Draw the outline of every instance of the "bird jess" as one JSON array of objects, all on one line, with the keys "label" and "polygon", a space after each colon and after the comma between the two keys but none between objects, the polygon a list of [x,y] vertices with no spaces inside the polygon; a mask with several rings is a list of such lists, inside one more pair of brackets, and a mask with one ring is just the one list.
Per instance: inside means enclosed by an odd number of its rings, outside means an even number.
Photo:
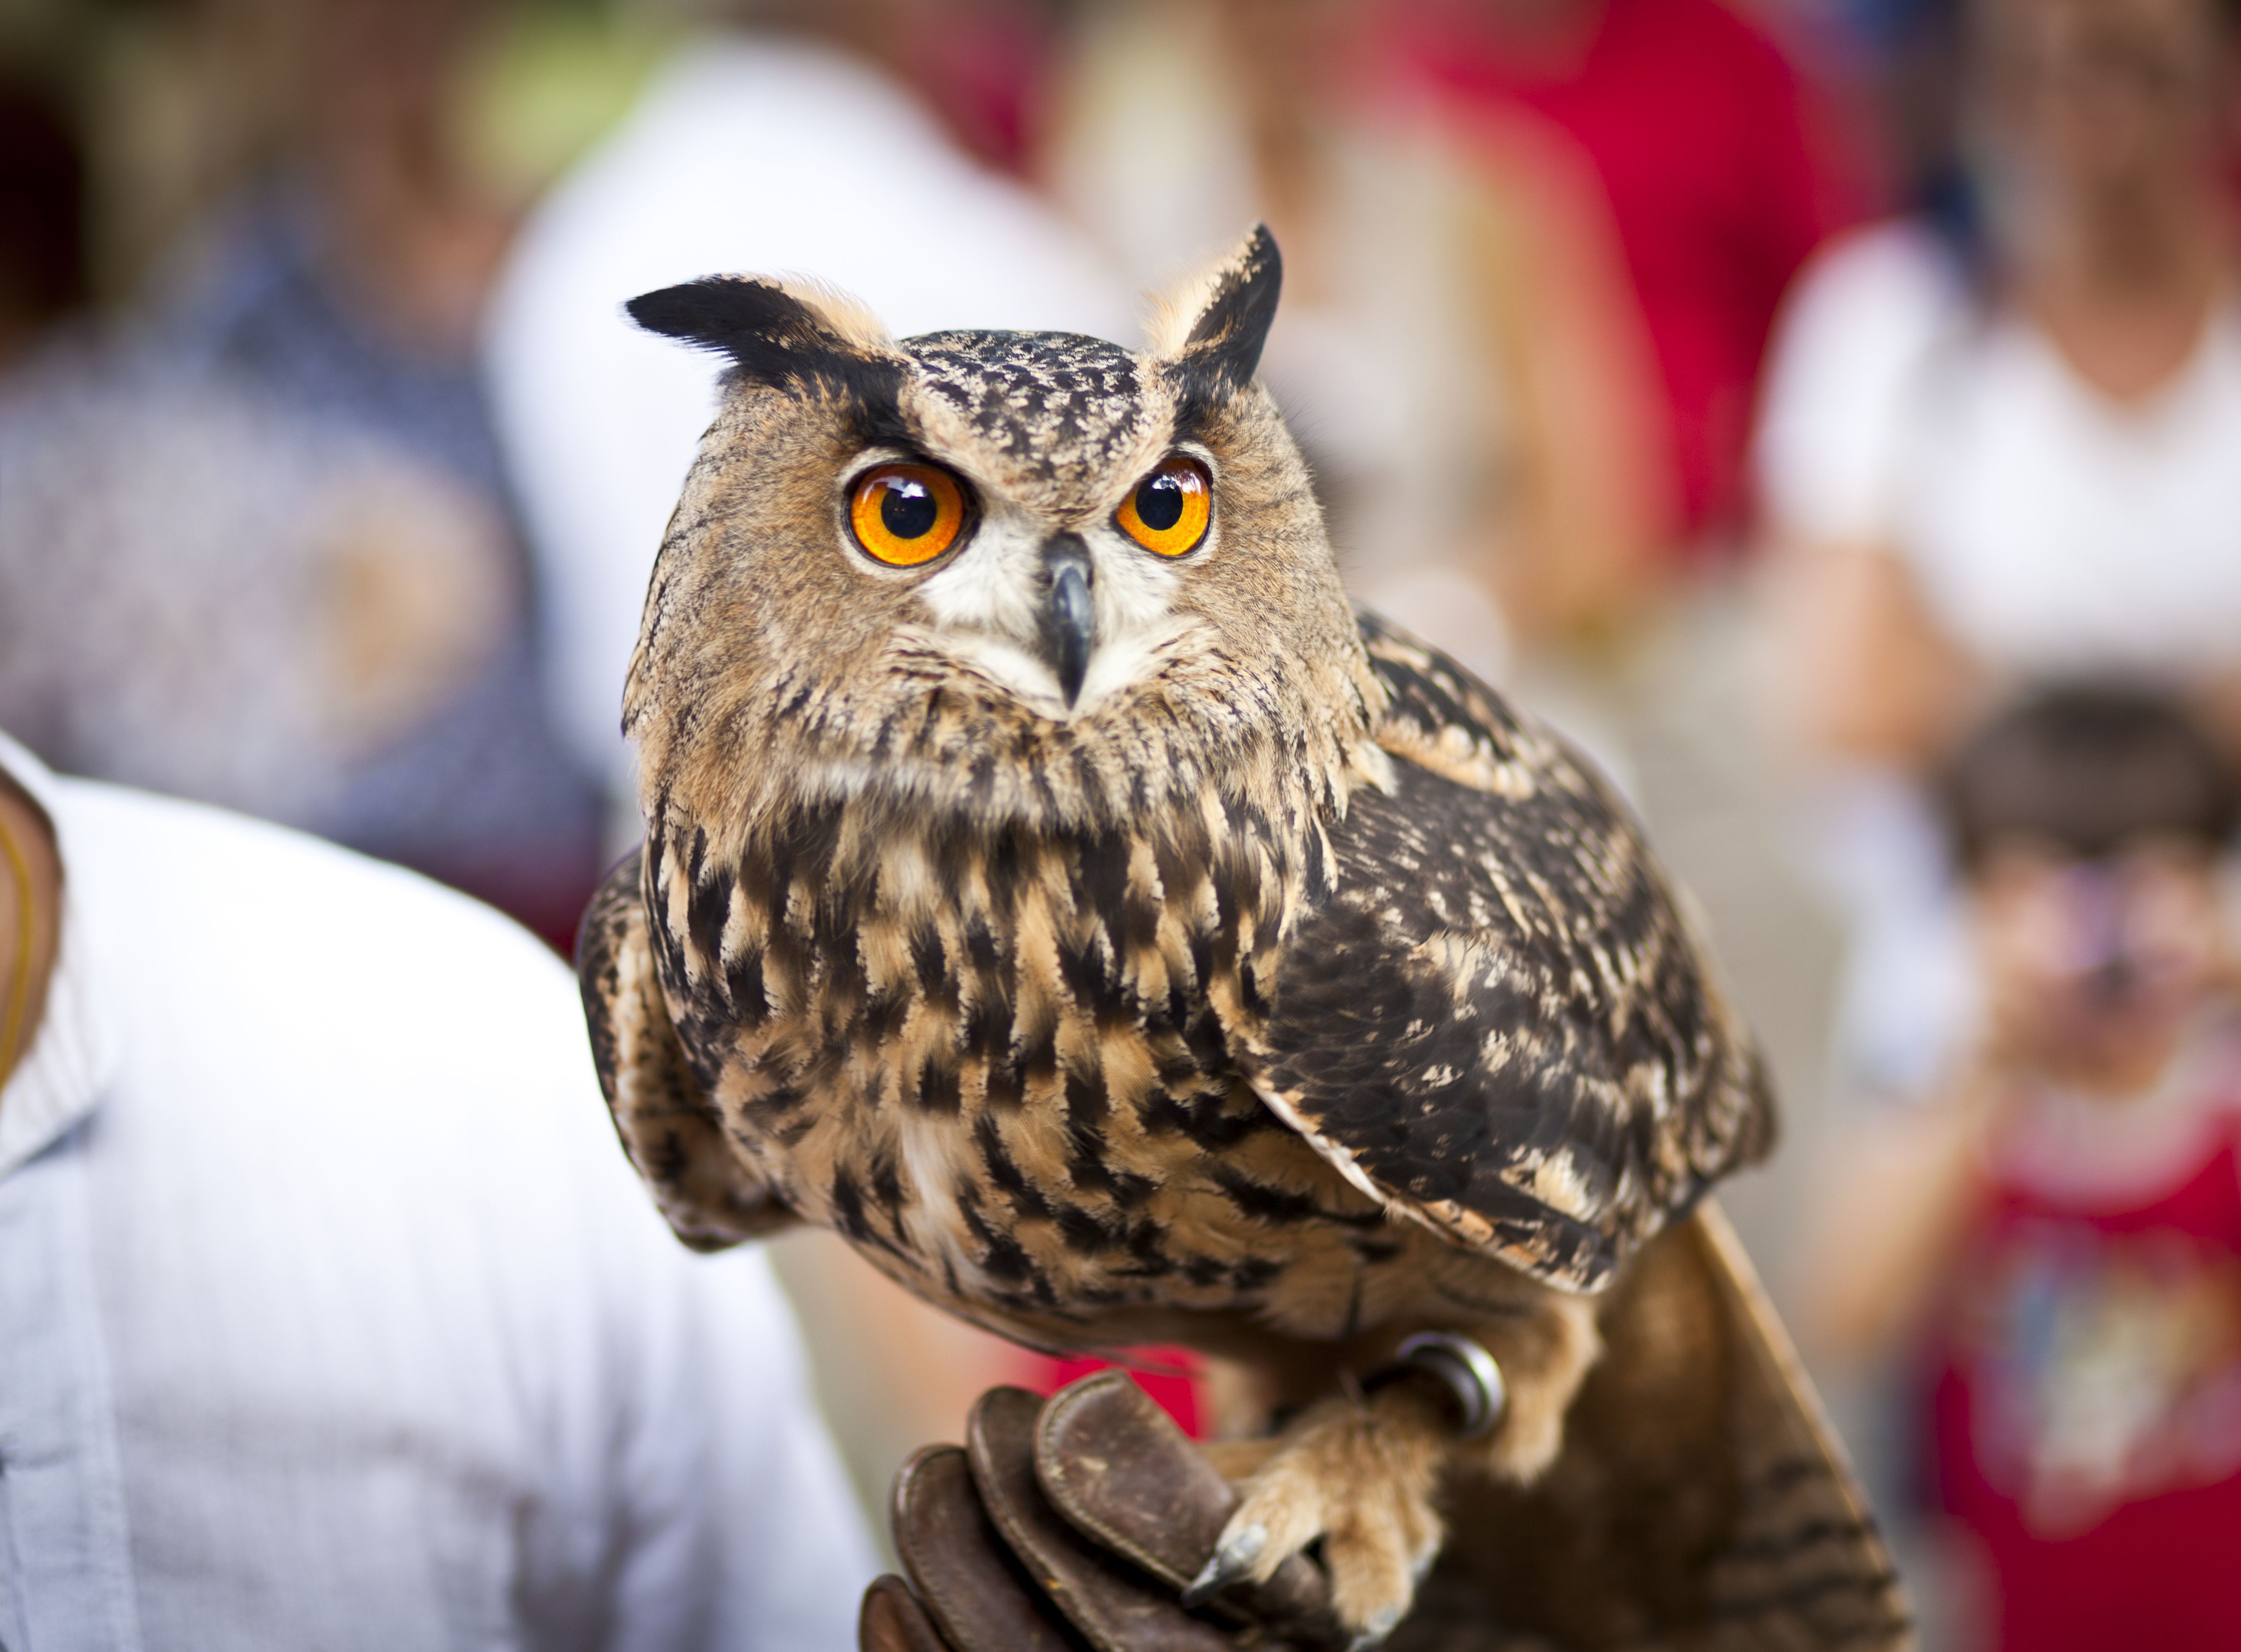
[{"label": "bird jess", "polygon": [[[1756,1054],[1624,808],[1583,760],[1445,658],[1348,605],[1300,453],[1254,371],[1280,288],[1277,249],[1263,230],[1162,307],[1141,353],[1077,335],[950,331],[897,342],[846,299],[795,283],[719,277],[647,295],[629,306],[639,324],[721,353],[727,386],[659,553],[625,696],[625,729],[639,745],[647,838],[588,914],[579,960],[599,1067],[625,1146],[680,1235],[712,1248],[799,1219],[830,1226],[909,1289],[974,1322],[1045,1349],[1183,1341],[1235,1367],[1258,1419],[1288,1418],[1247,1454],[1258,1462],[1206,1582],[1261,1577],[1318,1538],[1346,1629],[1367,1642],[1394,1628],[1442,1541],[1443,1484],[1533,1485],[1559,1458],[1573,1402],[1614,1332],[1597,1315],[1613,1282],[1722,1175],[1770,1145],[1772,1110]],[[1461,1335],[1494,1355],[1508,1401],[1480,1439],[1416,1384],[1359,1385],[1423,1332]]]}]

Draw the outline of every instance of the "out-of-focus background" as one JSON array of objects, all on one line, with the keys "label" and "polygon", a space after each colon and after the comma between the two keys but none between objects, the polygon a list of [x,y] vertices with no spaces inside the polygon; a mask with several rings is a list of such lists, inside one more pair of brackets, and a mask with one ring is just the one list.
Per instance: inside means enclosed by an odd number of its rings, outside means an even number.
[{"label": "out-of-focus background", "polygon": [[[1781,1157],[1723,1195],[1793,1320],[1881,1502],[1937,1647],[1985,1644],[1983,1570],[1927,1485],[1916,1342],[1815,1342],[1822,1224],[1856,1127],[1932,1100],[1982,1039],[1963,895],[1931,781],[1970,727],[2037,684],[2086,679],[2155,686],[2241,754],[2241,310],[2236,310],[2236,16],[2231,0],[0,0],[0,724],[61,769],[224,803],[413,866],[500,906],[563,949],[597,877],[634,835],[617,705],[647,569],[713,388],[708,363],[627,329],[618,306],[634,292],[719,269],[813,273],[860,294],[900,334],[952,325],[1058,326],[1132,339],[1142,297],[1268,220],[1286,254],[1286,296],[1263,368],[1309,452],[1354,589],[1574,734],[1624,786],[1694,898],[1780,1080],[1788,1131]],[[825,1399],[870,1499],[907,1447],[958,1428],[967,1396],[994,1377],[1054,1374],[913,1308],[822,1240],[779,1247],[816,1348]]]}]

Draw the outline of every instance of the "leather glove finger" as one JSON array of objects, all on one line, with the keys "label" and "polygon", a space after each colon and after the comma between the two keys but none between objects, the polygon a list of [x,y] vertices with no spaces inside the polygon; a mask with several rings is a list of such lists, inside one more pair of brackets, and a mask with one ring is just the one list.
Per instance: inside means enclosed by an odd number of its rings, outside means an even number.
[{"label": "leather glove finger", "polygon": [[[1265,1636],[1241,1641],[1234,1631],[1246,1625],[1236,1613],[1227,1625],[1182,1608],[1174,1588],[1080,1531],[1054,1509],[1040,1482],[1035,1454],[1043,1401],[1019,1388],[997,1388],[983,1395],[969,1421],[967,1450],[984,1505],[1016,1557],[1095,1652],[1224,1652],[1241,1644],[1263,1644]],[[1115,1438],[1110,1445],[1127,1451],[1134,1442]],[[1141,1392],[1118,1373],[1112,1374],[1133,1392]]]},{"label": "leather glove finger", "polygon": [[953,1652],[904,1579],[888,1574],[875,1580],[866,1589],[860,1614],[859,1652]]},{"label": "leather glove finger", "polygon": [[1015,1558],[986,1512],[965,1451],[956,1446],[930,1446],[915,1454],[897,1475],[890,1512],[893,1542],[908,1581],[882,1578],[867,1591],[860,1623],[860,1644],[872,1652],[1084,1652],[1085,1644]]},{"label": "leather glove finger", "polygon": [[1038,1398],[1020,1389],[999,1389],[984,1397],[973,1419],[971,1448],[934,1447],[917,1454],[897,1477],[893,1535],[909,1578],[882,1577],[866,1591],[858,1631],[863,1652],[1222,1652],[1240,1644],[1228,1633],[1186,1612],[1156,1584],[1094,1547],[1055,1516],[1035,1484],[1031,1448]]},{"label": "leather glove finger", "polygon": [[[1047,1401],[1037,1418],[1034,1449],[1036,1477],[1050,1505],[1075,1531],[1157,1580],[1169,1597],[1177,1596],[1202,1568],[1240,1499],[1234,1488],[1161,1408],[1124,1372],[1106,1371],[1081,1379]],[[1209,1603],[1214,1610],[1312,1646],[1343,1641],[1328,1610],[1328,1580],[1312,1562],[1294,1555],[1266,1584],[1234,1586]]]}]

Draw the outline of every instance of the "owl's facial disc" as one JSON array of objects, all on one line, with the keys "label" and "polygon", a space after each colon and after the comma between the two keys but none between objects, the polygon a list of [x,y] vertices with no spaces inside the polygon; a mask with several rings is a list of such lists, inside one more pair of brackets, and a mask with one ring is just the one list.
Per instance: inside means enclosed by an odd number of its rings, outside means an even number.
[{"label": "owl's facial disc", "polygon": [[[1116,508],[1108,492],[1095,498],[1029,504],[1006,498],[993,485],[967,481],[976,501],[973,526],[952,552],[913,579],[913,592],[924,621],[906,626],[904,640],[913,650],[936,650],[1044,716],[1060,721],[1101,706],[1154,673],[1190,633],[1193,623],[1178,601],[1189,570],[1215,551],[1211,461],[1194,451],[1170,455],[1131,487]],[[864,476],[880,476],[896,468],[876,453]],[[866,567],[870,579],[895,579],[886,569]]]},{"label": "owl's facial disc", "polygon": [[643,295],[627,306],[639,324],[726,358],[726,401],[680,501],[678,522],[701,525],[664,545],[625,708],[635,729],[661,683],[702,669],[694,645],[717,613],[735,633],[724,655],[747,681],[810,682],[831,696],[810,719],[793,688],[784,714],[838,742],[948,689],[1059,722],[1120,714],[1150,699],[1227,727],[1237,655],[1283,651],[1286,621],[1352,630],[1297,454],[1254,374],[1281,287],[1281,260],[1265,227],[1171,295],[1157,311],[1143,352],[1077,334],[960,330],[896,341],[860,306],[818,287],[754,278],[714,277]]}]

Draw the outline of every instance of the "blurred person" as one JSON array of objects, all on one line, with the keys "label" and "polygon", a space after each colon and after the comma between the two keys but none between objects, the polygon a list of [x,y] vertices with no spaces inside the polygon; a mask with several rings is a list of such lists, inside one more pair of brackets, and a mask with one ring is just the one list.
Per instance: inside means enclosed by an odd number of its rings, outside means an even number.
[{"label": "blurred person", "polygon": [[51,775],[22,747],[0,737],[0,1477],[10,1541],[0,1546],[0,1644],[163,1649],[694,1648],[797,1652],[847,1646],[873,1553],[807,1393],[796,1333],[759,1251],[698,1259],[679,1247],[643,1198],[605,1122],[570,973],[511,922],[405,871],[207,807]]},{"label": "blurred person", "polygon": [[1080,36],[1055,114],[1044,167],[1070,213],[1141,285],[1158,285],[1234,242],[1236,224],[1265,218],[1286,246],[1288,301],[1272,332],[1262,372],[1308,441],[1348,585],[1363,599],[1495,680],[1512,679],[1514,643],[1565,643],[1627,608],[1671,513],[1658,483],[1651,352],[1633,318],[1616,248],[1540,168],[1500,164],[1460,144],[1447,124],[1392,84],[1392,50],[1375,14],[1352,0],[1222,0],[1213,5],[1141,0],[1096,13]]},{"label": "blurred person", "polygon": [[1676,501],[1663,549],[1677,566],[1729,556],[1738,547],[1747,505],[1743,459],[1763,358],[1780,298],[1795,273],[1822,239],[1857,217],[1863,204],[1856,165],[1837,115],[1758,20],[1717,0],[1391,0],[1388,16],[1420,84],[1508,155],[1521,130],[1535,133],[1536,148],[1565,154],[1582,188],[1608,215],[1654,355],[1658,391],[1654,457]]},{"label": "blurred person", "polygon": [[2236,82],[2235,10],[2221,0],[1979,0],[1970,15],[1967,142],[1974,210],[1925,214],[1863,231],[1830,248],[1802,280],[1783,324],[1756,456],[1773,531],[1787,549],[1783,701],[1826,769],[1830,812],[1819,832],[1824,853],[1859,917],[1843,1042],[1858,1083],[1915,1086],[1965,1033],[1966,983],[1947,900],[1943,850],[1916,782],[1983,704],[2047,675],[2123,672],[2195,695],[2232,738],[2241,739],[2241,341],[2232,200],[2221,168]]},{"label": "blurred person", "polygon": [[262,813],[423,871],[498,904],[565,948],[598,870],[599,794],[552,732],[532,620],[538,601],[473,358],[483,295],[512,228],[512,209],[463,154],[459,84],[496,9],[485,0],[344,0],[273,12],[298,72],[280,151],[215,208],[120,328],[46,351],[0,394],[0,714],[57,765]]},{"label": "blurred person", "polygon": [[1792,299],[1761,443],[1761,465],[1776,530],[1796,546],[1804,591],[1799,653],[1812,735],[1834,752],[1919,769],[1984,699],[2037,674],[2122,669],[2212,691],[2241,672],[2241,470],[2229,462],[2241,437],[2241,338],[2234,212],[2221,164],[2238,83],[2234,10],[2221,0],[1980,0],[1973,18],[1977,237],[1919,217],[1866,229],[1829,250]]},{"label": "blurred person", "polygon": [[1939,1507],[1970,1535],[1987,1575],[1994,1644],[2013,1652],[2137,1645],[2184,1652],[2241,1642],[2241,1604],[2225,1568],[2241,1528],[2241,1007],[2220,873],[2237,815],[2233,771],[2211,738],[2167,697],[2126,687],[2078,686],[2043,692],[1990,721],[1953,759],[1942,796],[1966,875],[1967,927],[1987,1012],[1977,1044],[1926,1100],[1856,1119],[1827,1155],[1802,1330],[1840,1361],[1912,1348],[1924,1380],[1915,1401]]}]

